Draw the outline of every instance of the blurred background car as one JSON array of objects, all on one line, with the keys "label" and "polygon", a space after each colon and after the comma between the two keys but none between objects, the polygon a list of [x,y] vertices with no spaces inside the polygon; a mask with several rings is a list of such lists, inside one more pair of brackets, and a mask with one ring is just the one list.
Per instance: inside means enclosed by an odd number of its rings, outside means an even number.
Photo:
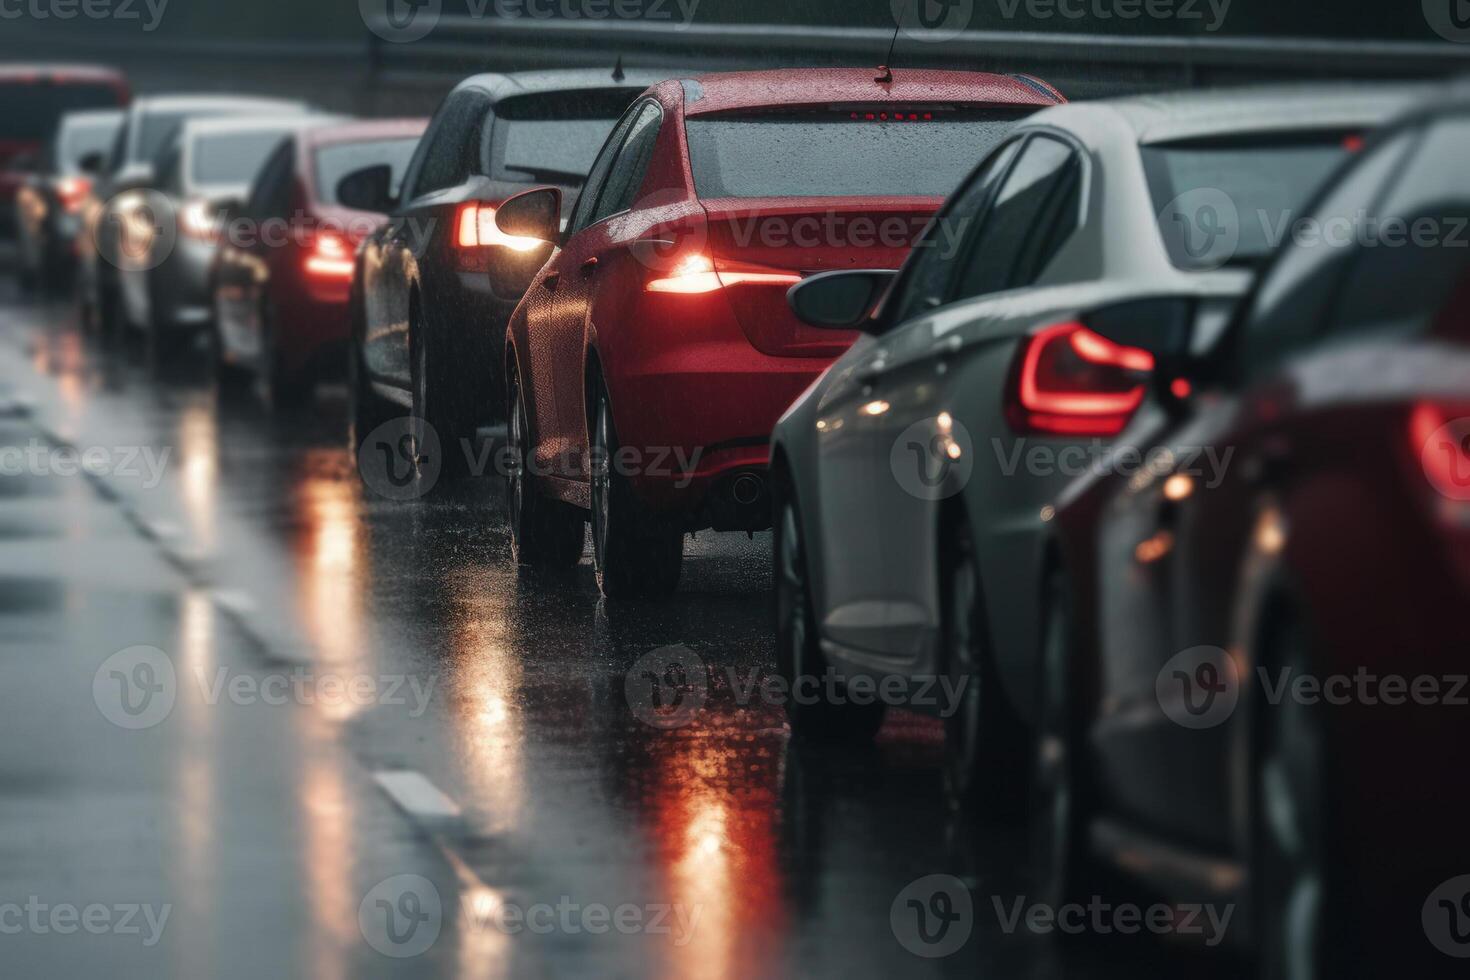
[{"label": "blurred background car", "polygon": [[123,110],[67,112],[61,119],[54,137],[49,141],[37,169],[30,175],[17,194],[19,274],[23,288],[43,287],[51,290],[69,284],[76,267],[76,239],[82,227],[81,213],[92,184],[123,122]]},{"label": "blurred background car", "polygon": [[389,167],[388,194],[396,196],[405,172],[428,122],[422,118],[304,125],[289,134],[265,163],[244,201],[230,216],[244,220],[243,235],[227,228],[222,236],[213,274],[214,356],[219,377],[227,383],[254,376],[269,407],[301,402],[310,396],[316,379],[340,377],[347,365],[348,309],[357,249],[362,240],[388,220],[386,214],[347,207],[339,200],[338,189],[344,178],[365,168]]},{"label": "blurred background car", "polygon": [[16,232],[15,198],[27,175],[38,168],[45,146],[52,140],[61,117],[71,111],[126,106],[130,98],[129,86],[124,76],[115,70],[92,65],[18,64],[0,64],[0,103],[6,107],[0,115],[0,239],[13,238]]},{"label": "blurred background car", "polygon": [[120,264],[130,257],[137,260],[164,216],[154,214],[147,197],[156,182],[155,161],[182,125],[188,120],[243,115],[278,115],[310,112],[308,104],[298,101],[235,96],[160,95],[137,99],[130,106],[123,124],[115,138],[102,174],[97,178],[83,207],[84,234],[79,235],[78,296],[85,322],[97,322],[110,334],[124,324],[118,272]]},{"label": "blurred background car", "polygon": [[[1037,872],[1054,896],[1094,894],[1100,868],[1124,872],[1171,899],[1235,902],[1252,914],[1244,934],[1260,956],[1262,977],[1382,976],[1417,963],[1427,924],[1445,910],[1424,903],[1449,870],[1465,867],[1462,788],[1443,770],[1443,751],[1467,738],[1463,693],[1463,610],[1470,607],[1470,238],[1470,188],[1462,165],[1470,151],[1470,104],[1460,92],[1381,131],[1302,215],[1234,323],[1222,332],[1199,323],[1168,334],[1120,319],[1097,326],[1101,336],[1147,350],[1160,366],[1137,417],[1115,444],[1110,462],[1070,486],[1057,505],[1040,602],[1045,628],[1036,815]],[[1389,687],[1357,688],[1360,677],[1400,680],[1398,700]],[[1280,693],[1303,678],[1316,683],[1315,698]],[[1421,699],[1423,679],[1434,681],[1435,701]],[[1207,448],[1229,465],[1205,466]],[[1112,465],[1124,454],[1143,466]]]},{"label": "blurred background car", "polygon": [[155,160],[151,187],[158,195],[149,202],[166,212],[154,216],[167,225],[139,244],[140,260],[124,262],[117,275],[126,321],[147,333],[151,342],[173,344],[193,340],[208,326],[213,310],[210,275],[218,246],[222,217],[244,198],[261,167],[293,129],[305,125],[312,116],[296,114],[286,116],[254,115],[241,118],[195,118],[182,123]]},{"label": "blurred background car", "polygon": [[[1039,606],[1049,506],[1071,477],[1120,432],[1139,404],[1154,361],[1146,351],[1100,338],[1101,325],[1122,322],[1142,331],[1220,330],[1268,249],[1266,229],[1291,218],[1364,131],[1406,105],[1408,90],[1346,87],[1193,93],[1073,104],[1039,112],[985,160],[941,212],[873,317],[868,313],[886,277],[855,271],[804,284],[790,298],[809,323],[863,328],[865,337],[799,400],[776,427],[772,464],[779,516],[774,539],[779,667],[789,680],[833,670],[841,677],[947,679],[964,696],[945,720],[944,782],[952,802],[984,813],[1014,817],[1024,805],[1035,702]],[[803,737],[864,739],[877,730],[882,705],[787,704],[793,731]],[[1234,230],[1233,247],[1201,251],[1201,229],[1180,219]],[[962,231],[958,247],[946,247],[942,235]]]},{"label": "blurred background car", "polygon": [[458,84],[439,107],[396,195],[390,192],[391,172],[381,165],[349,175],[340,202],[357,210],[390,212],[390,221],[366,240],[359,264],[351,359],[355,425],[358,441],[384,420],[408,410],[434,427],[444,448],[444,474],[457,476],[468,468],[460,442],[500,417],[505,400],[500,354],[506,324],[545,255],[537,243],[508,240],[495,229],[494,212],[501,201],[535,183],[551,183],[566,191],[569,205],[612,127],[633,99],[660,75],[586,70],[476,75]]},{"label": "blurred background car", "polygon": [[[679,582],[685,532],[701,529],[754,530],[770,526],[766,481],[769,431],[781,412],[854,338],[800,324],[787,305],[786,293],[805,276],[840,268],[896,268],[930,217],[980,153],[1004,139],[1018,120],[1062,96],[1033,79],[983,73],[894,71],[886,81],[863,69],[808,69],[707,75],[656,85],[626,114],[597,160],[565,234],[521,305],[506,336],[511,449],[521,463],[510,473],[513,535],[519,562],[569,565],[581,555],[583,515],[590,509],[596,576],[606,597],[668,594]],[[589,463],[613,458],[621,449],[645,462],[634,472]]]}]

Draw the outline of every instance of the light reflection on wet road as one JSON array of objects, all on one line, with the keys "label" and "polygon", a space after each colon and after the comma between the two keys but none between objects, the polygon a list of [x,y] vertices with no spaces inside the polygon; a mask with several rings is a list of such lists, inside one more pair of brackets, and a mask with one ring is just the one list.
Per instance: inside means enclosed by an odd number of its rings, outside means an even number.
[{"label": "light reflection on wet road", "polygon": [[[699,535],[676,598],[624,607],[599,603],[589,564],[550,581],[522,577],[511,565],[498,483],[449,483],[427,499],[400,504],[363,489],[348,449],[343,399],[330,392],[300,415],[272,419],[247,394],[220,395],[199,356],[150,367],[136,350],[78,334],[68,306],[29,307],[0,305],[0,357],[17,361],[43,396],[36,415],[75,444],[169,447],[164,484],[137,494],[141,525],[195,584],[179,593],[174,660],[185,679],[218,674],[225,617],[243,624],[255,670],[398,683],[394,702],[323,696],[266,722],[281,729],[255,752],[220,743],[240,731],[220,724],[221,706],[185,697],[168,723],[183,734],[163,785],[175,820],[164,862],[170,894],[202,928],[290,948],[291,972],[323,978],[387,974],[479,976],[600,974],[722,978],[794,975],[1118,976],[1161,967],[1164,955],[1117,948],[1061,952],[1035,937],[1004,935],[991,897],[1008,905],[1027,891],[1015,832],[972,828],[943,807],[937,767],[940,733],[934,722],[893,712],[872,752],[790,751],[779,707],[741,697],[742,684],[773,670],[767,537]],[[368,889],[391,874],[423,874],[437,883],[445,906],[442,939],[421,957],[399,961],[371,951],[357,916]],[[907,883],[932,872],[958,875],[974,895],[973,935],[958,953],[934,961],[909,954],[890,928],[890,906]],[[644,724],[624,696],[627,671],[650,649],[684,644],[710,668],[708,700],[692,724],[666,731]],[[693,917],[686,935],[508,931],[481,922],[503,908],[566,900],[582,905],[671,904]],[[289,840],[299,897],[268,912],[244,904],[227,884],[251,865],[251,847],[277,847]],[[417,821],[362,788],[380,772],[420,772],[455,803],[458,819]],[[216,975],[222,941],[182,942],[162,969],[183,976]],[[268,773],[288,771],[287,800],[273,794]],[[76,521],[70,533],[86,539],[93,531]]]}]

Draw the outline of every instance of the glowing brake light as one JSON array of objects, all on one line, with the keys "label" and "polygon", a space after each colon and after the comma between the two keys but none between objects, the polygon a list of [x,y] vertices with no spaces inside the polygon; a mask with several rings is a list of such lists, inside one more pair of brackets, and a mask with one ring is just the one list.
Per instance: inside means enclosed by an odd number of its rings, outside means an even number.
[{"label": "glowing brake light", "polygon": [[473,248],[493,246],[502,246],[518,252],[527,252],[547,244],[535,238],[511,236],[504,234],[495,223],[495,208],[470,202],[462,206],[458,212],[457,243],[460,248]]},{"label": "glowing brake light", "polygon": [[211,242],[216,239],[218,232],[214,216],[210,214],[208,202],[201,200],[191,200],[179,212],[179,228],[182,233],[197,240]]},{"label": "glowing brake light", "polygon": [[1015,385],[1017,403],[1011,414],[1018,428],[1057,434],[1078,435],[1113,435],[1119,432],[1144,398],[1145,389],[1142,376],[1154,370],[1154,357],[1146,350],[1120,345],[1097,334],[1079,322],[1071,321],[1047,326],[1029,338],[1020,361],[1019,376]]},{"label": "glowing brake light", "polygon": [[323,233],[316,238],[313,249],[306,259],[305,266],[307,272],[320,277],[338,279],[350,279],[354,272],[354,263],[351,249],[347,242],[339,236],[331,233]]},{"label": "glowing brake light", "polygon": [[1437,404],[1422,402],[1413,407],[1409,420],[1411,444],[1431,485],[1448,501],[1463,503],[1470,502],[1470,408],[1452,413]]},{"label": "glowing brake light", "polygon": [[58,179],[55,184],[55,190],[58,198],[64,210],[69,213],[75,213],[79,211],[91,189],[91,181],[83,177],[71,176]]},{"label": "glowing brake light", "polygon": [[802,281],[799,274],[760,266],[729,263],[716,263],[702,253],[684,257],[670,272],[668,276],[651,280],[645,288],[649,293],[701,294],[741,284],[764,284],[790,286]]}]

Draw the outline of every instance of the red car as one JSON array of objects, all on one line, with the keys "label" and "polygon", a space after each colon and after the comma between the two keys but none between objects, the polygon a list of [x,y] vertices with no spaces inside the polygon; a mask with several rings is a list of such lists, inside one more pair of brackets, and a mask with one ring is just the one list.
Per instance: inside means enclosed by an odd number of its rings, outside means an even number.
[{"label": "red car", "polygon": [[391,187],[397,186],[428,122],[422,118],[325,124],[301,129],[287,137],[263,166],[246,201],[232,209],[214,271],[215,345],[217,364],[224,378],[254,373],[267,403],[274,407],[304,401],[312,392],[315,379],[342,374],[349,334],[348,304],[358,243],[386,222],[386,215],[349,208],[339,201],[339,183],[348,175],[369,167],[389,167]]},{"label": "red car", "polygon": [[115,70],[85,65],[12,65],[0,65],[0,105],[7,107],[0,115],[0,237],[12,237],[16,226],[15,199],[29,172],[39,168],[41,151],[54,134],[61,117],[68,112],[91,109],[107,109],[126,106],[130,100],[130,91],[125,77]]},{"label": "red car", "polygon": [[1029,77],[967,72],[809,69],[725,74],[662,82],[637,99],[608,138],[564,231],[555,223],[560,193],[551,187],[527,191],[499,213],[499,230],[557,243],[510,322],[505,345],[509,439],[516,461],[508,474],[515,557],[523,564],[569,564],[582,554],[582,523],[591,512],[597,581],[610,597],[669,593],[679,582],[683,534],[700,529],[753,530],[769,526],[766,474],[770,433],[781,412],[851,343],[853,336],[803,325],[787,307],[786,292],[806,276],[837,269],[898,267],[934,212],[969,170],[1026,114],[1064,100],[1054,89]]}]

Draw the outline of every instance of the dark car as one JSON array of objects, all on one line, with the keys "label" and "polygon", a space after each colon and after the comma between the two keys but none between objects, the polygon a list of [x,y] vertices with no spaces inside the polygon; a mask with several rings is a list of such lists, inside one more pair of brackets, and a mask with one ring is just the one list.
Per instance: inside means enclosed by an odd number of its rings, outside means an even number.
[{"label": "dark car", "polygon": [[109,331],[122,325],[124,319],[120,293],[119,269],[124,260],[137,258],[146,250],[136,231],[155,229],[165,217],[149,196],[155,181],[154,163],[184,123],[192,119],[246,115],[302,113],[309,111],[304,103],[286,100],[225,96],[176,95],[143,97],[130,104],[123,125],[117,133],[102,171],[83,206],[83,228],[78,237],[78,294],[85,323],[97,320]]},{"label": "dark car", "polygon": [[38,168],[45,146],[54,137],[58,123],[65,113],[81,110],[118,108],[129,104],[130,92],[125,76],[115,70],[87,65],[12,64],[0,66],[0,102],[5,108],[0,114],[0,238],[10,238],[15,232],[15,202],[17,193],[29,174]]},{"label": "dark car", "polygon": [[55,135],[47,145],[39,167],[21,187],[16,197],[21,281],[26,288],[39,284],[52,288],[63,284],[74,270],[76,261],[76,238],[81,229],[81,212],[95,176],[122,123],[123,110],[68,112],[61,120]]},{"label": "dark car", "polygon": [[346,122],[302,127],[283,140],[262,169],[230,225],[224,229],[213,273],[214,353],[222,381],[254,376],[268,405],[275,407],[307,399],[317,379],[342,375],[349,333],[348,302],[358,244],[387,220],[386,215],[347,207],[338,198],[338,185],[348,173],[370,166],[390,167],[392,190],[396,192],[428,120],[401,119]]},{"label": "dark car", "polygon": [[545,256],[540,243],[506,238],[495,228],[495,209],[504,199],[533,185],[551,183],[570,192],[580,187],[600,147],[627,106],[658,76],[589,70],[477,75],[459,84],[439,107],[407,172],[400,195],[390,194],[388,168],[370,168],[348,176],[341,200],[352,208],[390,212],[390,222],[366,240],[358,260],[352,354],[354,413],[359,440],[382,421],[405,408],[433,426],[444,448],[444,472],[452,474],[468,467],[460,442],[503,413],[504,398],[500,354],[506,323]]},{"label": "dark car", "polygon": [[1463,893],[1449,886],[1467,871],[1463,779],[1451,762],[1470,736],[1463,615],[1470,606],[1470,185],[1470,101],[1463,99],[1406,117],[1375,136],[1303,213],[1233,321],[1216,330],[1150,331],[1124,317],[1097,326],[1110,341],[1146,348],[1158,362],[1143,407],[1106,459],[1066,490],[1056,505],[1042,603],[1044,630],[1035,812],[1039,877],[1058,900],[1095,894],[1098,868],[1126,872],[1176,901],[1240,906],[1238,940],[1257,951],[1264,977],[1464,975],[1429,944],[1464,936]]}]

